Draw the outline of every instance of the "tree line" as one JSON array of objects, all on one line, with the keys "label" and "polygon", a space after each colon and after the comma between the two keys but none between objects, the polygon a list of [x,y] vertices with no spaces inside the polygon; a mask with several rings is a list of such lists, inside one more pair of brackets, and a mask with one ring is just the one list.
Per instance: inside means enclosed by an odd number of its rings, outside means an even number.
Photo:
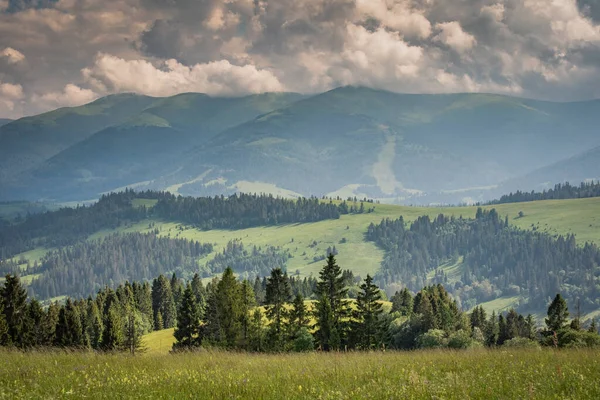
[{"label": "tree line", "polygon": [[48,347],[138,352],[144,350],[143,335],[150,331],[174,327],[175,342],[172,351],[188,351],[203,347],[214,347],[255,352],[373,350],[377,349],[462,348],[485,346],[537,347],[541,345],[559,347],[600,347],[600,337],[594,320],[586,327],[578,314],[570,321],[567,303],[559,293],[549,305],[544,325],[540,327],[531,315],[524,316],[512,309],[506,313],[487,315],[483,307],[475,307],[469,314],[459,310],[457,303],[441,284],[427,286],[414,294],[406,288],[395,293],[391,300],[391,309],[386,310],[381,300],[381,291],[369,275],[362,282],[354,302],[348,299],[347,275],[337,264],[334,256],[330,254],[315,283],[316,301],[307,302],[301,293],[293,294],[291,279],[281,268],[274,268],[266,279],[262,308],[254,288],[262,286],[258,277],[253,284],[236,278],[231,267],[204,286],[198,274],[187,282],[174,275],[169,279],[162,275],[150,282],[120,284],[116,290],[106,287],[86,299],[73,300],[69,298],[62,304],[54,302],[45,308],[36,300],[27,297],[27,293],[18,276],[7,275],[0,291],[0,345],[24,349]]},{"label": "tree line", "polygon": [[[368,227],[367,238],[375,242],[385,250],[385,255],[376,279],[381,286],[402,285],[414,291],[425,286],[429,281],[427,274],[434,273],[433,282],[443,283],[460,302],[461,307],[470,308],[481,302],[502,296],[521,296],[528,301],[520,305],[520,309],[539,310],[547,305],[553,293],[562,292],[571,303],[580,302],[582,310],[591,310],[600,307],[599,299],[600,251],[595,244],[587,243],[583,246],[577,246],[573,235],[553,237],[544,233],[516,229],[509,226],[507,219],[502,219],[494,209],[487,211],[479,208],[474,219],[457,218],[440,215],[432,220],[427,216],[420,217],[408,226],[402,217],[395,220],[387,219],[376,225],[372,224]],[[443,270],[437,268],[445,263],[459,263],[462,271],[460,278],[450,282]]]},{"label": "tree line", "polygon": [[[182,222],[203,230],[218,229],[239,229],[251,227],[293,223],[315,222],[327,219],[336,219],[342,214],[353,212],[367,212],[362,202],[360,206],[322,202],[315,198],[300,198],[296,200],[289,200],[268,195],[235,194],[229,197],[221,196],[199,198],[176,196],[168,192],[152,191],[137,192],[127,189],[122,192],[103,195],[97,202],[89,206],[66,207],[58,210],[35,214],[28,214],[24,220],[0,225],[0,260],[7,260],[15,255],[39,247],[53,248],[68,246],[87,239],[91,234],[104,229],[115,229],[121,226],[153,217]],[[149,199],[158,201],[153,207],[133,206],[134,199]]]},{"label": "tree line", "polygon": [[581,198],[600,197],[600,181],[582,182],[579,186],[570,184],[569,182],[557,184],[553,188],[539,192],[532,191],[530,192],[524,192],[519,190],[502,196],[498,200],[493,200],[487,203],[489,205],[509,203],[526,202],[544,200],[570,199]]}]

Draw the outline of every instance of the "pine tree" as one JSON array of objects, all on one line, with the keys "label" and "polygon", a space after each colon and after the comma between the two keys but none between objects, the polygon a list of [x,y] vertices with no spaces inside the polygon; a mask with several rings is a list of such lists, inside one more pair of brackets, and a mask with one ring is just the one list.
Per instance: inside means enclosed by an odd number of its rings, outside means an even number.
[{"label": "pine tree", "polygon": [[27,317],[27,296],[26,291],[17,275],[6,275],[4,285],[0,290],[0,300],[3,304],[5,318],[8,329],[9,342],[19,347],[23,344],[24,333],[24,329]]},{"label": "pine tree", "polygon": [[94,349],[99,349],[102,342],[103,324],[102,317],[99,310],[96,302],[89,298],[87,303],[86,316],[86,332],[89,338],[90,342],[90,346]]},{"label": "pine tree", "polygon": [[60,310],[55,335],[55,344],[62,347],[83,347],[84,343],[84,336],[83,327],[81,323],[81,317],[79,309],[74,304],[70,298],[68,298],[65,305]]},{"label": "pine tree", "polygon": [[378,287],[374,284],[371,276],[367,275],[364,282],[360,287],[361,291],[357,297],[356,304],[357,310],[353,313],[354,320],[352,326],[352,336],[357,346],[362,349],[372,349],[381,344],[385,327],[382,318],[383,310],[381,302],[381,295]]},{"label": "pine tree", "polygon": [[206,298],[207,294],[202,282],[198,273],[196,273],[193,278],[191,282],[191,286],[196,302],[200,316],[203,317],[205,312],[206,304]]},{"label": "pine tree", "polygon": [[291,296],[290,287],[287,275],[280,268],[276,268],[271,271],[271,274],[267,281],[266,294],[266,313],[271,322],[270,329],[271,343],[274,349],[279,350],[283,350],[283,319],[285,316],[285,303],[288,302]]},{"label": "pine tree", "polygon": [[400,291],[395,293],[391,298],[392,306],[391,312],[398,312],[404,316],[409,316],[412,314],[413,306],[413,300],[412,296],[410,292],[406,287]]},{"label": "pine tree", "polygon": [[8,327],[5,316],[4,311],[3,300],[2,302],[0,298],[0,346],[7,346],[10,342],[10,337],[8,333]]},{"label": "pine tree", "polygon": [[202,338],[201,333],[202,328],[200,310],[197,303],[196,296],[192,288],[191,284],[188,284],[184,292],[178,312],[177,326],[174,333],[176,341],[173,346],[173,349],[191,349],[189,348],[200,346]]},{"label": "pine tree", "polygon": [[265,338],[263,318],[263,314],[260,309],[261,308],[256,308],[252,314],[249,326],[248,337],[249,350],[254,351],[263,351],[265,348]]},{"label": "pine tree", "polygon": [[217,285],[216,292],[216,296],[217,314],[219,318],[219,324],[222,334],[222,338],[226,347],[233,348],[236,344],[241,335],[241,306],[240,285],[236,280],[232,269],[227,267]]},{"label": "pine tree", "polygon": [[308,311],[304,302],[304,298],[301,294],[297,294],[294,299],[292,303],[292,307],[289,312],[288,319],[288,330],[290,338],[295,338],[299,330],[303,328],[308,328],[310,321],[308,314]]},{"label": "pine tree", "polygon": [[50,346],[55,343],[56,335],[56,329],[58,321],[59,316],[60,308],[56,302],[52,302],[49,306],[45,314],[43,323],[42,328],[44,334],[43,345],[46,346]]},{"label": "pine tree", "polygon": [[[595,318],[592,318],[592,320],[589,329],[588,327],[588,332],[598,334],[598,329],[597,327]],[[1,325],[1,320],[0,323]]]},{"label": "pine tree", "polygon": [[125,327],[123,335],[123,347],[133,355],[139,352],[144,352],[146,349],[143,343],[144,325],[144,319],[141,313],[137,310],[131,307],[127,312],[124,323]]},{"label": "pine tree", "polygon": [[315,333],[315,336],[320,346],[321,350],[325,351],[336,350],[340,347],[336,347],[339,336],[336,329],[335,324],[334,316],[331,308],[331,304],[325,295],[323,293],[316,303],[315,308],[315,317],[318,329]]},{"label": "pine tree", "polygon": [[548,308],[547,315],[548,316],[545,320],[546,326],[549,331],[557,332],[563,328],[567,322],[569,314],[567,304],[563,297],[558,293]]},{"label": "pine tree", "polygon": [[486,345],[490,347],[495,346],[498,342],[499,332],[498,319],[494,311],[493,311],[485,327],[484,336],[485,334],[485,341]]},{"label": "pine tree", "polygon": [[[317,336],[324,350],[326,351],[339,348],[345,338],[345,319],[350,315],[350,308],[348,303],[345,299],[348,291],[345,287],[341,269],[337,264],[334,256],[331,253],[327,258],[327,263],[320,272],[320,279],[317,285],[317,292],[319,299],[316,306],[317,312]],[[320,303],[324,300],[328,302],[330,306],[326,307]]]},{"label": "pine tree", "polygon": [[102,348],[111,351],[121,349],[125,339],[124,334],[125,326],[125,322],[122,316],[123,310],[121,310],[120,304],[114,301],[109,307],[104,319],[104,331],[102,337]]},{"label": "pine tree", "polygon": [[248,332],[251,316],[251,309],[256,305],[255,300],[255,296],[253,288],[250,284],[248,280],[243,280],[241,287],[241,313],[242,335],[245,346],[248,342]]},{"label": "pine tree", "polygon": [[32,298],[27,307],[27,317],[25,321],[23,336],[23,347],[36,347],[41,346],[44,342],[43,322],[45,317],[45,314],[40,303],[36,300]]},{"label": "pine tree", "polygon": [[162,275],[161,275],[153,281],[152,292],[152,303],[154,314],[154,321],[155,329],[159,330],[158,315],[160,312],[163,322],[162,327],[166,329],[175,326],[176,318],[176,313],[175,304],[170,281]]}]

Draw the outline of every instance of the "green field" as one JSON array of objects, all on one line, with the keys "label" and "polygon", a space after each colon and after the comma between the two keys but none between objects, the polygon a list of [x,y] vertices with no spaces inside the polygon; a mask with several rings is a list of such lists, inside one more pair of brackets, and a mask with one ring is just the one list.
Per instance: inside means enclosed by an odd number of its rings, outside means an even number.
[{"label": "green field", "polygon": [[0,352],[0,398],[13,399],[54,398],[92,398],[99,399],[132,398],[273,399],[472,399],[592,399],[600,397],[600,352],[596,350],[524,350],[479,350],[461,352],[437,351],[351,353],[318,353],[266,355],[204,351],[177,355],[141,355],[47,352]]}]

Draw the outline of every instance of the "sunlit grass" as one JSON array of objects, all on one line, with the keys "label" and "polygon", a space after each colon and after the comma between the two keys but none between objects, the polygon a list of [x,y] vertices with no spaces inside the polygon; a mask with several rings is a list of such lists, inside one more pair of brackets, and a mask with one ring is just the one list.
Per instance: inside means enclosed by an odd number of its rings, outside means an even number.
[{"label": "sunlit grass", "polygon": [[43,398],[166,398],[331,399],[409,399],[413,398],[462,399],[474,398],[497,399],[594,399],[600,397],[600,351],[571,350],[567,351],[479,350],[462,352],[440,351],[353,353],[321,353],[266,355],[204,351],[189,354],[128,356],[123,354],[101,355],[90,353],[36,353],[0,352],[0,398],[20,399]]}]

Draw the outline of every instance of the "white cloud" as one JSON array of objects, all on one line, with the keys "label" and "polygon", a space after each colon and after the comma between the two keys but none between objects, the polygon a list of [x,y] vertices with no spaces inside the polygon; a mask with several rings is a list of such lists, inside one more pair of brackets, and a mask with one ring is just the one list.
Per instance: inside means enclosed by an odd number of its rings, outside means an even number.
[{"label": "white cloud", "polygon": [[99,54],[93,66],[82,71],[86,80],[98,88],[111,92],[133,92],[155,96],[168,96],[183,92],[200,92],[215,95],[239,95],[243,94],[281,91],[285,88],[270,71],[257,69],[254,65],[236,66],[224,60],[190,66],[186,66],[173,59],[164,62],[164,69],[159,69],[149,62],[144,60],[127,60],[107,54]]},{"label": "white cloud", "polygon": [[43,109],[47,109],[63,107],[77,106],[88,103],[98,98],[97,94],[91,90],[82,88],[73,84],[68,84],[60,91],[51,92],[40,95],[32,95],[32,102],[35,103]]},{"label": "white cloud", "polygon": [[22,86],[17,84],[4,83],[0,82],[0,117],[11,117],[17,111],[16,107],[23,98],[24,97],[23,90]]},{"label": "white cloud", "polygon": [[5,49],[0,52],[0,57],[6,58],[10,64],[15,64],[21,62],[25,60],[25,56],[20,52],[10,47],[6,47]]},{"label": "white cloud", "polygon": [[476,40],[474,36],[468,33],[464,32],[459,22],[455,21],[450,22],[439,23],[434,26],[440,32],[435,36],[434,40],[438,41],[459,52],[464,52],[472,48],[476,44]]},{"label": "white cloud", "polygon": [[386,27],[397,31],[402,35],[419,37],[420,38],[427,38],[431,33],[431,24],[423,14],[412,7],[412,1],[362,0],[356,0],[357,11],[360,17],[368,16],[379,20]]}]

